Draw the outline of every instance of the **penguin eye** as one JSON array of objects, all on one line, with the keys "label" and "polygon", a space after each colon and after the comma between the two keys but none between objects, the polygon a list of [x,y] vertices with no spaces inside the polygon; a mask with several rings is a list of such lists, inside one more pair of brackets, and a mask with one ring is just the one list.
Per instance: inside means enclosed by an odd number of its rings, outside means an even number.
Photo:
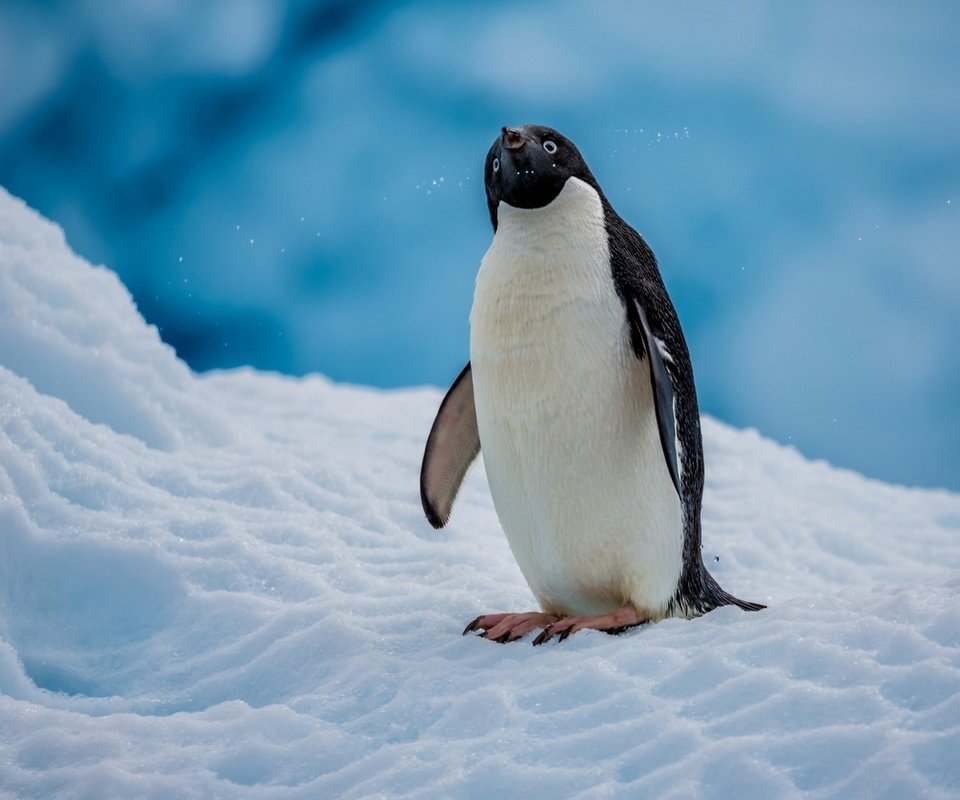
[{"label": "penguin eye", "polygon": [[543,143],[543,147],[546,152],[551,155],[555,153],[558,149],[556,144],[552,140],[548,140]]},{"label": "penguin eye", "polygon": [[494,174],[495,173],[499,171],[500,166],[500,162],[498,158],[494,158],[492,166]]}]

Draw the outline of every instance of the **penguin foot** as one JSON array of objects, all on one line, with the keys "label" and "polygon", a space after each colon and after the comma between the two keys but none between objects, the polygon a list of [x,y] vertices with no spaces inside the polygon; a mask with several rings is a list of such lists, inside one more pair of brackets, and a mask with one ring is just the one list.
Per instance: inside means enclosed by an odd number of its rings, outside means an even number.
[{"label": "penguin foot", "polygon": [[546,629],[551,625],[560,621],[559,617],[541,612],[528,612],[524,613],[508,613],[481,615],[468,624],[463,632],[464,636],[471,631],[480,631],[479,635],[490,640],[504,643],[518,639],[538,628]]},{"label": "penguin foot", "polygon": [[631,627],[647,622],[648,620],[640,617],[632,604],[629,604],[609,614],[593,616],[565,617],[547,625],[533,641],[533,645],[537,646],[545,643],[556,636],[562,641],[579,630],[588,629],[600,630],[612,634],[618,634]]}]

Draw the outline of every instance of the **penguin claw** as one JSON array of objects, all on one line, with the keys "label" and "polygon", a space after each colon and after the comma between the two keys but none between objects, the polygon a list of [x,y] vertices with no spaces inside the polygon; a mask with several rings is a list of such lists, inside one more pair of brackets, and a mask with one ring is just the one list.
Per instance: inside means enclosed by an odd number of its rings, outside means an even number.
[{"label": "penguin claw", "polygon": [[548,626],[541,631],[541,632],[532,642],[532,646],[539,646],[549,641],[553,634],[551,630],[552,626]]},{"label": "penguin claw", "polygon": [[566,626],[561,624],[567,620],[561,620],[559,624],[552,624],[543,629],[539,635],[533,641],[533,646],[539,646],[546,643],[557,636],[558,642],[562,642],[568,638],[572,633],[580,629],[573,626]]},{"label": "penguin claw", "polygon": [[468,624],[463,630],[462,635],[464,636],[473,631],[477,630],[480,626],[479,624],[482,618],[482,615],[477,617]]}]

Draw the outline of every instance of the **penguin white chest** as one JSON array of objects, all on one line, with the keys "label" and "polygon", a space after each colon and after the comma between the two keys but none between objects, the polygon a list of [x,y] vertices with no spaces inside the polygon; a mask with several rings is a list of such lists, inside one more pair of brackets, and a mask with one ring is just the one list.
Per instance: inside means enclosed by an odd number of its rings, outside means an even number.
[{"label": "penguin white chest", "polygon": [[471,318],[471,360],[478,428],[485,467],[498,517],[523,574],[544,610],[556,614],[605,614],[630,602],[651,619],[662,618],[675,591],[682,566],[683,514],[661,449],[647,361],[640,362],[633,353],[623,304],[614,287],[602,203],[593,187],[571,177],[553,203],[538,209],[515,209],[501,202],[498,211],[498,230],[478,272]]}]

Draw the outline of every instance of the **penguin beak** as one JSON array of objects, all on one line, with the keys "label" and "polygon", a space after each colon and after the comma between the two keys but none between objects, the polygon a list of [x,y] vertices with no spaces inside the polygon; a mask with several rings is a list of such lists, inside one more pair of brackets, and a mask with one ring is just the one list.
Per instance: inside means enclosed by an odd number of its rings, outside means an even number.
[{"label": "penguin beak", "polygon": [[504,147],[510,150],[517,150],[524,146],[525,140],[519,129],[503,126],[501,139]]}]

